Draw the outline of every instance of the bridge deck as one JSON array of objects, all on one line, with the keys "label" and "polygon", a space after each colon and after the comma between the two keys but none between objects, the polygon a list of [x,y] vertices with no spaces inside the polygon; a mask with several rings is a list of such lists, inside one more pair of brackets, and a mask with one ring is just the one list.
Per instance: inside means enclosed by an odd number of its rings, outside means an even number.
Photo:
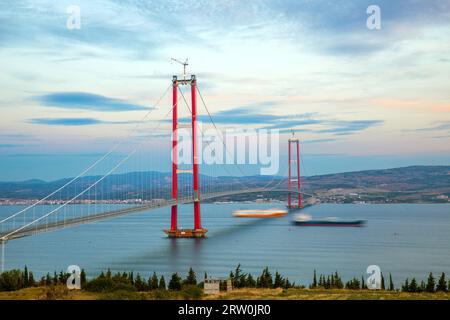
[{"label": "bridge deck", "polygon": [[[40,233],[47,232],[88,223],[129,214],[144,211],[170,206],[177,202],[174,200],[169,200],[162,202],[149,204],[100,213],[88,216],[56,221],[48,223],[31,226],[22,229],[16,232],[13,230],[4,231],[0,233],[0,240],[10,240]],[[269,192],[288,192],[288,189],[275,189],[273,190],[261,188],[256,188],[252,189],[229,191],[206,194],[202,195],[201,200],[207,200],[227,196],[246,193]],[[194,202],[192,198],[183,198],[178,200],[178,204],[185,204]],[[305,195],[312,197],[310,194],[302,193]],[[292,193],[297,193],[296,191],[292,191]]]}]

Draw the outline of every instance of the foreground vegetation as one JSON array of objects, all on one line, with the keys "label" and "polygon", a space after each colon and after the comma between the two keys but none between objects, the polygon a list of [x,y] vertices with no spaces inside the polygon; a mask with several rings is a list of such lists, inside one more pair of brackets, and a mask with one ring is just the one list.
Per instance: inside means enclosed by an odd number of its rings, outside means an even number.
[{"label": "foreground vegetation", "polygon": [[419,283],[415,278],[405,280],[400,288],[395,288],[391,274],[386,280],[382,274],[381,283],[381,290],[368,290],[363,278],[354,278],[344,283],[340,276],[337,272],[329,275],[317,275],[314,270],[312,282],[308,287],[294,284],[277,272],[273,275],[267,267],[263,269],[261,274],[256,278],[248,273],[244,273],[239,265],[228,275],[233,287],[232,291],[226,291],[226,280],[220,282],[220,291],[217,295],[203,295],[203,282],[198,282],[196,273],[190,268],[184,280],[178,273],[174,273],[167,282],[165,278],[154,273],[146,280],[138,274],[122,272],[114,274],[109,270],[87,281],[86,274],[83,269],[80,276],[82,290],[69,290],[66,285],[69,274],[63,272],[48,274],[37,281],[34,278],[33,273],[28,271],[27,266],[23,270],[11,270],[0,274],[0,299],[81,299],[85,300],[98,299],[129,299],[133,300],[144,299],[313,299],[317,300],[332,299],[450,299],[450,283],[443,272],[437,280],[430,272],[426,282]]}]

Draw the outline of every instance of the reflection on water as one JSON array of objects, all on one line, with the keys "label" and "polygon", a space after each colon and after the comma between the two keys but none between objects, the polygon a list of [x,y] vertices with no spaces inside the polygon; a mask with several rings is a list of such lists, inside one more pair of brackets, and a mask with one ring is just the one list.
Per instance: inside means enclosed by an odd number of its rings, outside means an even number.
[{"label": "reflection on water", "polygon": [[[397,284],[407,277],[424,278],[428,272],[450,272],[450,205],[426,205],[422,204],[392,205],[319,205],[304,210],[316,218],[334,216],[342,218],[363,219],[368,221],[365,228],[305,227],[298,227],[291,224],[292,215],[279,218],[262,219],[254,218],[233,218],[230,213],[237,209],[272,208],[281,205],[271,204],[203,204],[202,209],[202,222],[209,230],[207,239],[167,239],[162,231],[169,223],[170,215],[168,207],[58,231],[9,241],[6,245],[3,261],[6,269],[21,268],[26,265],[39,276],[54,270],[65,270],[69,264],[76,264],[88,271],[88,275],[98,274],[102,270],[109,268],[113,271],[133,271],[148,277],[153,271],[168,276],[173,272],[186,273],[189,267],[193,267],[200,277],[204,272],[216,276],[225,276],[240,262],[244,271],[258,276],[264,266],[269,266],[273,271],[277,270],[298,283],[309,284],[314,268],[320,273],[340,272],[345,279],[365,275],[366,266],[374,264],[379,265],[385,274],[392,273]],[[187,205],[180,208],[180,227],[192,228],[192,206]],[[0,217],[12,212],[18,207],[0,207]]]}]

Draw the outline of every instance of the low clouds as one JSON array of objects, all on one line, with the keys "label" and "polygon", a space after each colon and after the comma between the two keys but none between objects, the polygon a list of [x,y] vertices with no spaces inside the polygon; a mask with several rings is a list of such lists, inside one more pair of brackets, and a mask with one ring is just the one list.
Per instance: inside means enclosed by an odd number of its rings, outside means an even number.
[{"label": "low clouds", "polygon": [[332,128],[314,131],[320,133],[331,133],[335,135],[349,135],[361,131],[365,130],[371,127],[383,124],[385,122],[382,120],[355,120],[351,121],[326,121],[327,124],[333,126]]},{"label": "low clouds", "polygon": [[93,118],[35,118],[30,120],[29,119],[29,123],[42,125],[63,126],[85,126],[89,125],[108,124],[127,124],[132,122],[121,122],[105,121]]},{"label": "low clouds", "polygon": [[126,101],[95,94],[83,92],[57,92],[35,97],[33,99],[43,105],[48,106],[69,109],[79,109],[97,111],[111,111],[115,112],[130,111],[149,110],[150,107],[140,105],[132,104]]},{"label": "low clouds", "polygon": [[442,121],[436,123],[432,126],[429,127],[416,129],[416,131],[444,131],[442,130],[450,131],[450,121]]},{"label": "low clouds", "polygon": [[[279,129],[281,133],[299,132],[324,133],[332,134],[337,136],[350,135],[370,128],[376,126],[382,125],[385,120],[343,120],[325,119],[320,114],[314,113],[309,113],[289,115],[277,115],[264,113],[264,106],[274,106],[275,102],[264,103],[235,108],[224,111],[218,112],[212,115],[213,121],[218,124],[241,125],[263,125],[265,129]],[[199,115],[197,119],[206,123],[210,122],[209,116]],[[190,122],[190,117],[184,117],[179,120],[182,122]]]}]

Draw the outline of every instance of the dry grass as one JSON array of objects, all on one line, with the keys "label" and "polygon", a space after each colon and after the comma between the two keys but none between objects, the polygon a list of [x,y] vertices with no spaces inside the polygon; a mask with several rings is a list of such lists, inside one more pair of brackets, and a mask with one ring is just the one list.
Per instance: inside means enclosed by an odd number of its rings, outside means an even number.
[{"label": "dry grass", "polygon": [[[213,300],[217,299],[228,300],[251,300],[255,299],[268,300],[443,300],[441,299],[450,300],[450,293],[413,293],[384,291],[362,290],[330,290],[316,289],[312,290],[304,289],[236,289],[229,293],[224,292],[217,295],[203,296],[202,299]],[[93,293],[82,290],[75,290],[69,291],[63,286],[56,287],[39,287],[29,288],[11,292],[0,292],[0,300],[41,300],[45,299],[60,300],[79,300],[116,299],[178,299],[182,298],[178,293],[172,292],[167,292],[162,296],[157,296],[153,293],[135,293],[132,295],[120,295],[101,293]]]},{"label": "dry grass", "polygon": [[316,289],[312,290],[304,289],[289,289],[285,290],[281,289],[238,289],[233,291],[230,293],[222,293],[218,295],[204,297],[207,299],[238,299],[249,300],[253,299],[284,300],[431,300],[441,299],[450,300],[450,293],[415,293],[366,290],[349,290],[343,289],[337,290],[330,290]]}]

